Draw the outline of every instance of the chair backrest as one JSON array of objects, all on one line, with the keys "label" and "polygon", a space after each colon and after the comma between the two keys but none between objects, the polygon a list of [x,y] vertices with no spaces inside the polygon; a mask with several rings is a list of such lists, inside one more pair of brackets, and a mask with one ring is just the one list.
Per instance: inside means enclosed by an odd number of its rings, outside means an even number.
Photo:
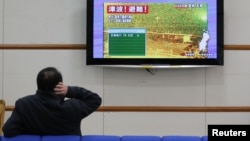
[{"label": "chair backrest", "polygon": [[201,141],[208,141],[208,136],[202,136],[201,139]]},{"label": "chair backrest", "polygon": [[81,141],[120,141],[120,136],[110,135],[83,135],[81,139]]},{"label": "chair backrest", "polygon": [[201,141],[201,137],[199,136],[186,136],[182,135],[184,136],[164,136],[162,137],[162,141]]},{"label": "chair backrest", "polygon": [[47,136],[42,136],[41,141],[80,141],[81,137],[82,136],[71,135],[67,135],[53,136],[45,135]]},{"label": "chair backrest", "polygon": [[2,141],[41,141],[41,136],[37,135],[21,135],[13,137],[8,137],[2,136]]},{"label": "chair backrest", "polygon": [[0,129],[0,135],[3,135],[2,128],[4,123],[5,109],[5,101],[2,99],[0,99],[0,127],[1,131]]},{"label": "chair backrest", "polygon": [[160,136],[156,136],[144,135],[137,135],[139,136],[135,135],[126,135],[121,137],[121,141],[161,141],[161,137]]}]

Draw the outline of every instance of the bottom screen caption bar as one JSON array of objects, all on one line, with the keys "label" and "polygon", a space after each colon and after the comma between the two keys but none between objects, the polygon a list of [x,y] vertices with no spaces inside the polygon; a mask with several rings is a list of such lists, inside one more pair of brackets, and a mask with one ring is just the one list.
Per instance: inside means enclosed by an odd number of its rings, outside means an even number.
[{"label": "bottom screen caption bar", "polygon": [[228,139],[234,139],[236,141],[250,141],[250,125],[208,125],[208,141],[222,141]]}]

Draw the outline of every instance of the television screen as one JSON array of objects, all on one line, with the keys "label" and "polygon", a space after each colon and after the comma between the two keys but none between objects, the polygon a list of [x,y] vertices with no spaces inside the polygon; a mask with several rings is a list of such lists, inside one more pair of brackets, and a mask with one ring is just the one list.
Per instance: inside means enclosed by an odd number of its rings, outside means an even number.
[{"label": "television screen", "polygon": [[87,0],[87,18],[86,63],[87,65],[110,66],[137,67],[156,67],[187,66],[214,66],[223,65],[224,59],[223,47],[224,41],[223,10],[224,12],[223,0],[137,0]]}]

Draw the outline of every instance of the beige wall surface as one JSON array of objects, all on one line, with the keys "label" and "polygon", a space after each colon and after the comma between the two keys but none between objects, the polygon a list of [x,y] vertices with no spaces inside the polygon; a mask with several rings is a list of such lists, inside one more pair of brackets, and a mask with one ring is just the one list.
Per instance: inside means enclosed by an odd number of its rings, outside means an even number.
[{"label": "beige wall surface", "polygon": [[0,0],[0,43],[3,43],[3,37],[4,33],[3,35],[4,26],[3,24],[4,14],[4,8],[3,4],[4,6],[3,1],[5,0]]},{"label": "beige wall surface", "polygon": [[72,0],[74,1],[66,0],[54,0],[52,1],[48,0],[42,1],[44,0],[5,0],[4,3],[4,35],[5,43],[41,43],[45,44],[56,43],[76,43],[84,43],[86,34],[86,0]]},{"label": "beige wall surface", "polygon": [[[135,68],[131,69],[125,68],[106,68],[85,66],[86,50],[23,50],[19,49],[7,50],[1,49],[0,54],[0,97],[6,100],[6,105],[13,105],[17,99],[23,96],[34,93],[36,89],[36,76],[39,70],[48,66],[55,66],[61,71],[64,77],[64,82],[70,85],[78,85],[99,93],[103,100],[103,106],[217,106],[250,106],[249,83],[250,85],[250,52],[245,50],[229,50],[225,51],[225,65],[220,67],[202,68],[168,69],[156,69],[153,75],[148,72],[144,69]],[[37,0],[0,0],[0,43],[21,44],[86,44],[86,0],[45,0],[41,1]],[[207,124],[250,124],[250,113],[246,112],[217,112],[213,113],[197,112],[96,112],[82,121],[82,130],[83,134],[105,134],[126,135],[130,134],[155,135],[205,135],[207,132]],[[225,0],[225,44],[241,44],[248,45],[250,44],[248,28],[250,22],[248,17],[250,12],[247,7],[250,3],[244,0]],[[12,112],[7,111],[5,121]]]},{"label": "beige wall surface", "polygon": [[248,28],[250,21],[250,17],[249,19],[250,14],[250,10],[248,6],[250,2],[246,0],[240,0],[236,1],[232,0],[224,0],[224,17],[225,33],[224,31],[225,37],[225,44],[238,44],[249,45],[250,43],[249,37],[250,31],[250,29]]}]

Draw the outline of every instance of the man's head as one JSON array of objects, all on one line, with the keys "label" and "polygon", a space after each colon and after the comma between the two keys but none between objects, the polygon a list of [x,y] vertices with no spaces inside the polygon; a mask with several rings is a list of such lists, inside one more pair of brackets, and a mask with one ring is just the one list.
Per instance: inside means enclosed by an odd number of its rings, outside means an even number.
[{"label": "man's head", "polygon": [[53,90],[58,83],[64,81],[62,80],[62,76],[61,74],[56,68],[52,67],[48,67],[43,69],[38,73],[37,78],[37,86],[39,90],[46,91],[53,91]]}]

